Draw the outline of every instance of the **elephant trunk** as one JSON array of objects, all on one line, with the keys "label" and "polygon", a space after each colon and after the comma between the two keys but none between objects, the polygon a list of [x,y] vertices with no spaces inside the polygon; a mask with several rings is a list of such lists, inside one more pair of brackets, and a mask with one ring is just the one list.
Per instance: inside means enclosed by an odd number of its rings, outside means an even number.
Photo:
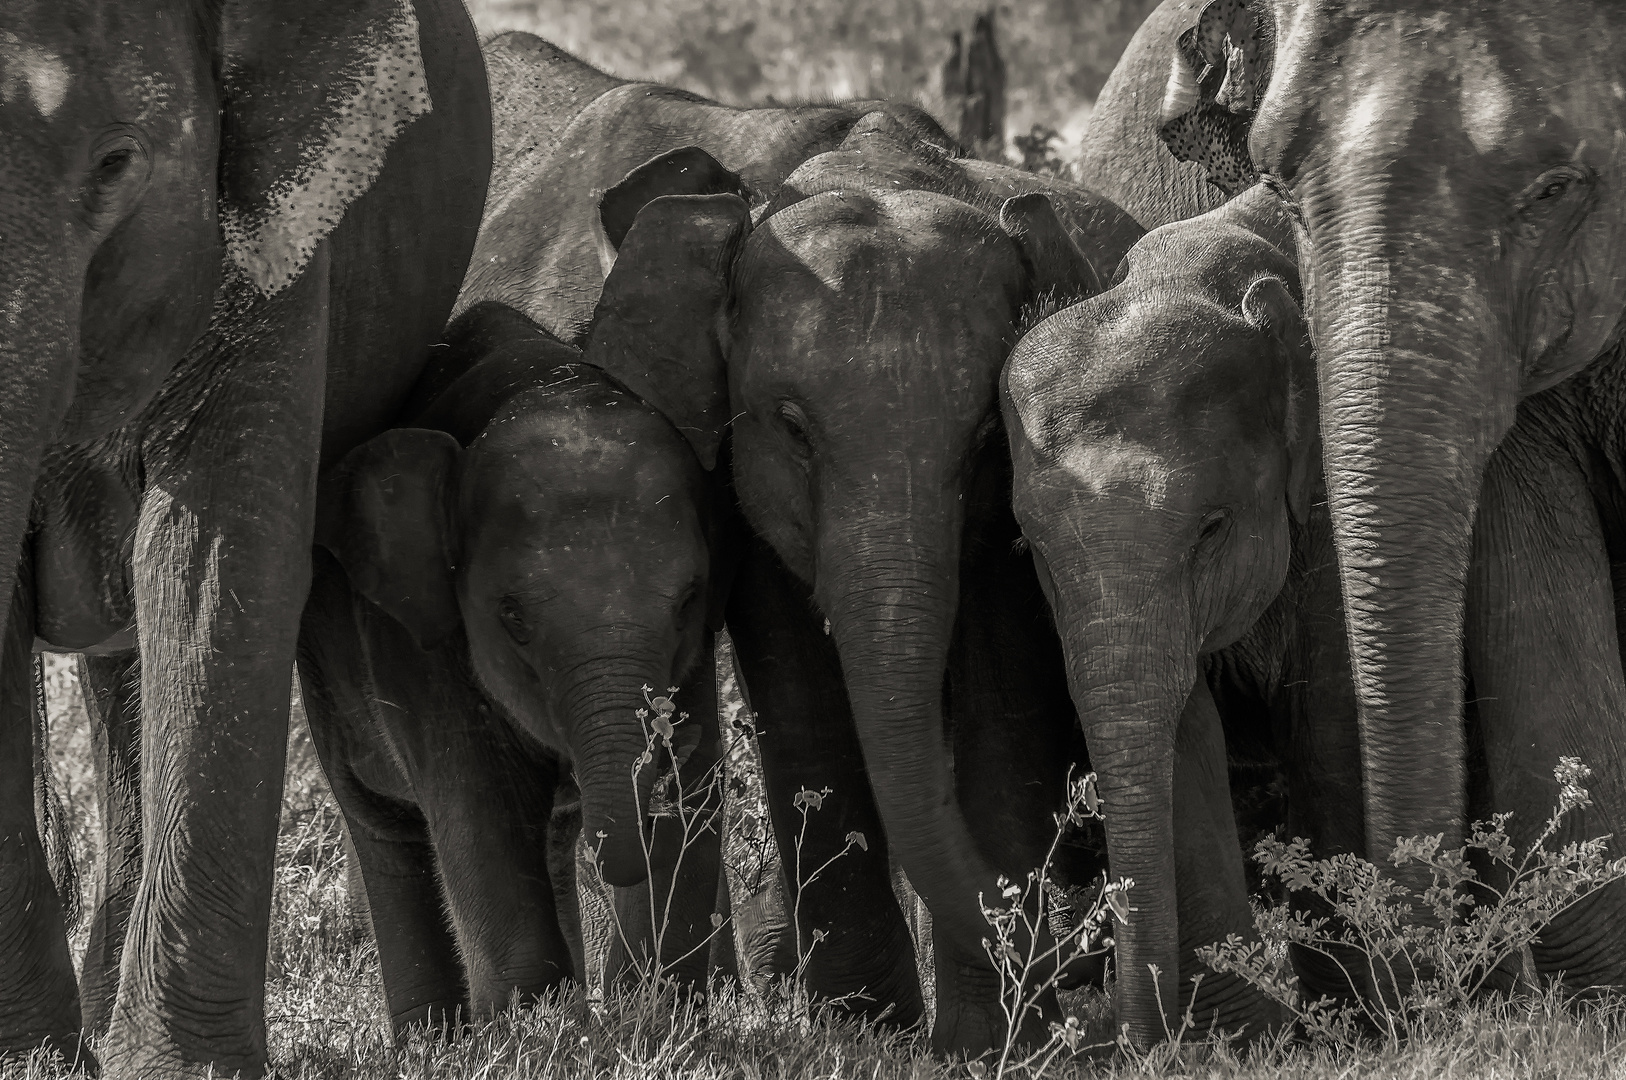
[{"label": "elephant trunk", "polygon": [[934,933],[966,958],[982,957],[982,941],[993,936],[979,904],[979,894],[991,905],[999,899],[996,875],[976,845],[961,813],[955,790],[952,753],[946,741],[943,687],[949,646],[958,602],[960,543],[963,514],[952,492],[932,506],[917,476],[907,514],[872,504],[827,516],[817,546],[816,596],[829,618],[873,792],[892,850],[897,852],[910,881],[933,913]]},{"label": "elephant trunk", "polygon": [[576,735],[572,742],[576,778],[582,796],[582,834],[590,851],[595,848],[604,881],[615,887],[638,885],[648,875],[646,820],[657,770],[655,760],[661,746],[657,734],[652,749],[638,713],[648,707],[640,687],[650,685],[663,694],[666,683],[650,676],[664,669],[657,665],[631,669],[620,662],[595,669],[566,697],[565,710],[574,720]]},{"label": "elephant trunk", "polygon": [[1052,564],[1053,601],[1066,656],[1070,689],[1080,716],[1102,803],[1111,875],[1134,882],[1126,897],[1130,913],[1114,930],[1117,977],[1117,1018],[1138,1045],[1151,1045],[1178,1028],[1180,935],[1177,900],[1174,773],[1176,740],[1182,713],[1199,675],[1190,612],[1163,599],[1183,596],[1155,574],[1140,580],[1125,570],[1115,570],[1110,581],[1099,568],[1132,566],[1138,550],[1114,557],[1097,549],[1094,570],[1082,566],[1081,549],[1058,551],[1059,565]]},{"label": "elephant trunk", "polygon": [[[0,412],[0,559],[14,568],[28,522],[33,492],[43,454],[71,403],[74,375],[77,369],[83,272],[73,273],[60,235],[50,235],[49,224],[61,222],[67,216],[56,200],[37,192],[45,186],[18,174],[24,167],[23,161],[0,162],[0,398],[6,405]],[[4,635],[9,604],[0,604],[0,639]]]},{"label": "elephant trunk", "polygon": [[[1434,205],[1388,226],[1377,218],[1402,197],[1394,191],[1352,202],[1352,213],[1327,213],[1325,226],[1314,229],[1306,289],[1318,351],[1324,465],[1344,598],[1363,756],[1368,855],[1382,865],[1399,837],[1441,833],[1448,849],[1459,844],[1465,800],[1462,735],[1464,602],[1472,531],[1485,464],[1513,421],[1519,392],[1513,363],[1495,363],[1499,322],[1485,282],[1451,268],[1470,264],[1459,243],[1449,242],[1451,210]],[[1400,875],[1412,887],[1427,886],[1426,877],[1416,868]]]}]

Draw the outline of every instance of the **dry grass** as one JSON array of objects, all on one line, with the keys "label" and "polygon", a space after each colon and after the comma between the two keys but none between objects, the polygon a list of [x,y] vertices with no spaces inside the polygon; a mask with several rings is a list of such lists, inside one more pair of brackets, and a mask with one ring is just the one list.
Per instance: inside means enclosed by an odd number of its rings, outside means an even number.
[{"label": "dry grass", "polygon": [[[696,1080],[862,1077],[871,1080],[968,1077],[967,1066],[936,1061],[919,1038],[871,1033],[826,1021],[802,1022],[786,999],[766,1001],[725,988],[714,996],[707,1016],[668,1000],[652,1005],[641,995],[588,1004],[579,997],[517,1010],[447,1040],[440,1032],[415,1031],[398,1046],[391,1038],[374,949],[364,918],[349,907],[340,819],[300,723],[291,731],[267,980],[267,1008],[275,1076],[310,1080],[494,1080],[505,1077],[614,1078],[681,1077]],[[1244,1049],[1193,1036],[1143,1055],[1101,1052],[1055,1063],[1045,1076],[1092,1078],[1178,1077],[1337,1080],[1346,1077],[1405,1078],[1517,1078],[1626,1077],[1626,1013],[1618,1003],[1580,1007],[1551,994],[1543,998],[1477,1006],[1407,1047],[1351,1050],[1277,1042]],[[89,777],[87,723],[72,680],[52,669],[53,767],[74,808],[77,850],[87,870],[93,865],[95,810]],[[1064,998],[1095,1044],[1111,1039],[1110,1001],[1099,993]],[[34,1060],[0,1067],[0,1080],[55,1080],[64,1074],[54,1065]]]}]

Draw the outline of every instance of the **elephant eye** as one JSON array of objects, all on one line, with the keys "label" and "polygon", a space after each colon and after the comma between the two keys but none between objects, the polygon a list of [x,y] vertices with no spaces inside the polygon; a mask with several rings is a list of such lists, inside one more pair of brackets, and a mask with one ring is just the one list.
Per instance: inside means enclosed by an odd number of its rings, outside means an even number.
[{"label": "elephant eye", "polygon": [[129,194],[147,178],[149,162],[145,149],[139,141],[130,134],[120,132],[104,138],[93,149],[91,157],[92,163],[87,185],[87,201],[92,211],[101,212],[116,209],[113,202]]},{"label": "elephant eye", "polygon": [[1195,548],[1199,550],[1213,546],[1227,533],[1231,514],[1224,507],[1209,512],[1203,518],[1199,528],[1199,533]]},{"label": "elephant eye", "polygon": [[499,602],[498,617],[509,637],[518,645],[528,644],[531,638],[531,630],[523,606],[513,596],[506,596]]},{"label": "elephant eye", "polygon": [[791,437],[798,445],[798,449],[805,455],[810,454],[811,444],[809,432],[809,420],[804,408],[797,402],[787,400],[780,403],[777,414]]},{"label": "elephant eye", "polygon": [[1586,191],[1590,186],[1593,173],[1584,166],[1565,164],[1544,171],[1521,192],[1516,201],[1516,212],[1525,230],[1535,229],[1540,221],[1554,221],[1548,215],[1567,203],[1565,197]]}]

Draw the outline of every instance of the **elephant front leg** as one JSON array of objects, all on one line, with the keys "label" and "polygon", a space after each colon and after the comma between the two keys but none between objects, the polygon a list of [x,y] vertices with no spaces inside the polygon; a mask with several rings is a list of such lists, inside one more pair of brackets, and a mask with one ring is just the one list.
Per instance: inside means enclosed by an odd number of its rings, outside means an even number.
[{"label": "elephant front leg", "polygon": [[320,249],[304,276],[270,301],[248,303],[188,355],[142,421],[145,488],[134,544],[135,593],[142,673],[142,787],[146,845],[142,880],[131,916],[107,1046],[118,1075],[259,1073],[266,1067],[265,969],[273,864],[284,772],[292,668],[300,617],[309,582],[314,490],[325,378],[327,258]]},{"label": "elephant front leg", "polygon": [[76,666],[92,725],[92,754],[101,801],[102,852],[94,913],[82,968],[81,993],[86,1031],[105,1036],[113,1010],[127,925],[140,881],[142,861],[140,771],[140,676],[135,653],[101,656],[81,655]]},{"label": "elephant front leg", "polygon": [[350,585],[335,560],[320,548],[313,554],[313,580],[301,627],[299,662],[302,696],[312,741],[346,823],[353,899],[363,900],[374,935],[391,1022],[397,1033],[417,1022],[437,1027],[467,1012],[468,998],[461,957],[445,912],[434,851],[424,814],[404,798],[408,785],[369,716],[366,689],[371,683],[357,628]]},{"label": "elephant front leg", "polygon": [[[731,596],[728,623],[748,704],[755,711],[765,792],[786,879],[785,883],[807,987],[817,997],[842,1001],[842,1008],[860,1017],[905,1029],[919,1023],[925,1013],[911,936],[891,888],[887,846],[852,717],[838,655],[812,607],[807,588],[793,578],[766,544],[753,536],[741,560]],[[863,837],[863,845],[847,840],[853,833]]]},{"label": "elephant front leg", "polygon": [[[1030,559],[1011,550],[1018,533],[1008,514],[999,514],[986,530],[963,569],[960,602],[949,659],[947,703],[953,742],[957,796],[964,816],[985,858],[1012,882],[1023,889],[1030,918],[1037,918],[1040,889],[1028,886],[1028,875],[1041,869],[1057,830],[1054,815],[1064,805],[1067,774],[1074,749],[1075,712],[1067,685],[1064,658]],[[977,1055],[1006,1044],[1008,1011],[1023,1003],[1016,1041],[1027,1046],[1045,1042],[1049,1024],[1062,1018],[1052,983],[1056,957],[1039,962],[1023,974],[1021,989],[994,969],[985,953],[967,954],[941,939],[935,942],[937,1013],[932,1042],[941,1050]],[[1006,906],[1005,898],[983,897],[985,907]]]},{"label": "elephant front leg", "polygon": [[[1487,467],[1475,532],[1465,621],[1467,653],[1485,747],[1492,810],[1515,812],[1507,830],[1521,852],[1534,842],[1559,798],[1553,771],[1561,756],[1577,756],[1594,771],[1587,783],[1593,805],[1572,813],[1548,848],[1603,835],[1626,836],[1626,696],[1613,581],[1603,525],[1575,452],[1550,435],[1559,425],[1530,422],[1544,418],[1554,399],[1545,394],[1521,408],[1520,419]],[[1626,982],[1626,884],[1616,883],[1560,914],[1531,947],[1537,966],[1543,973],[1562,976],[1573,990]]]},{"label": "elephant front leg", "polygon": [[708,641],[694,672],[684,682],[676,699],[696,728],[696,744],[668,782],[669,807],[659,808],[650,839],[650,876],[640,885],[615,889],[616,932],[612,937],[606,967],[606,991],[612,982],[635,979],[652,970],[651,958],[658,956],[660,971],[690,991],[705,991],[712,941],[719,932],[711,920],[719,908],[723,793],[714,646]]},{"label": "elephant front leg", "polygon": [[1199,1031],[1214,1029],[1256,1035],[1277,1017],[1273,1005],[1238,976],[1216,974],[1201,963],[1195,950],[1223,942],[1233,933],[1244,941],[1258,940],[1245,887],[1242,858],[1232,801],[1221,722],[1206,681],[1199,679],[1181,716],[1176,737],[1173,810],[1180,969],[1178,975],[1181,1017],[1189,1010]]},{"label": "elephant front leg", "polygon": [[80,1003],[67,943],[63,914],[38,831],[33,798],[36,718],[31,649],[33,638],[32,597],[24,581],[14,588],[0,663],[0,1061],[13,1054],[23,1055],[44,1043],[57,1047],[68,1060],[88,1060],[79,1049]]}]

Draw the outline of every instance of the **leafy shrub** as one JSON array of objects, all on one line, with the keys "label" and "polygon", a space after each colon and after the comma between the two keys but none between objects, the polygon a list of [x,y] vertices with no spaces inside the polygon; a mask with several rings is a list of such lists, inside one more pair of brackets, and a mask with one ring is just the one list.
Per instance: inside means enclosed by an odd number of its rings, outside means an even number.
[{"label": "leafy shrub", "polygon": [[[1559,787],[1557,806],[1530,847],[1520,854],[1506,833],[1509,812],[1475,824],[1466,843],[1458,850],[1441,850],[1441,836],[1402,839],[1389,860],[1397,867],[1419,865],[1432,881],[1420,896],[1373,864],[1351,854],[1313,859],[1306,840],[1263,839],[1253,853],[1267,876],[1281,881],[1288,893],[1308,896],[1330,916],[1271,908],[1258,913],[1261,932],[1328,959],[1359,994],[1351,1000],[1309,999],[1299,992],[1298,979],[1259,943],[1245,943],[1234,934],[1225,942],[1200,951],[1203,961],[1216,971],[1235,973],[1287,1010],[1311,1035],[1351,1048],[1375,1031],[1390,1045],[1440,1032],[1464,1014],[1515,958],[1524,957],[1522,982],[1533,981],[1528,947],[1555,917],[1609,884],[1626,878],[1626,859],[1607,858],[1608,836],[1549,848],[1567,815],[1592,804],[1584,783],[1591,771],[1576,758],[1562,757],[1554,771]],[[1494,868],[1482,877],[1470,855]]]}]

